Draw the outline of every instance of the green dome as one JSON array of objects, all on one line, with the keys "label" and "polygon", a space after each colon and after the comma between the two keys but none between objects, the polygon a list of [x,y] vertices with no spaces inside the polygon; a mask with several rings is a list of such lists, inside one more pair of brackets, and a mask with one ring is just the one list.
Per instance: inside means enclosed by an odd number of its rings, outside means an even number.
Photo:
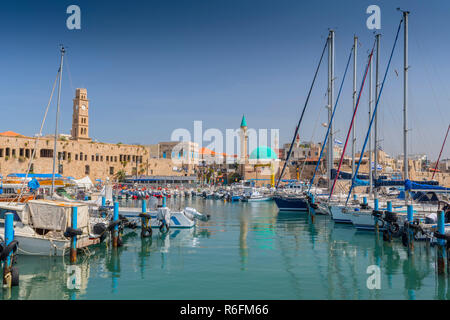
[{"label": "green dome", "polygon": [[251,159],[264,160],[269,160],[276,159],[278,158],[275,152],[270,147],[266,146],[262,146],[255,148],[251,153],[249,158]]}]

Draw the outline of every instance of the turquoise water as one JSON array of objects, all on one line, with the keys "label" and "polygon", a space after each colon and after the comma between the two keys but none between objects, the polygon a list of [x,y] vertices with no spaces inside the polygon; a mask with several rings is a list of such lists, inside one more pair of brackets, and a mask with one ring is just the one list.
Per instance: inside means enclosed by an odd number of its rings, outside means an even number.
[{"label": "turquoise water", "polygon": [[[92,256],[79,256],[78,266],[81,274],[80,289],[67,289],[69,261],[62,258],[19,256],[20,286],[8,291],[2,290],[2,299],[445,299],[450,297],[450,291],[447,277],[436,277],[435,266],[436,249],[423,243],[416,243],[413,258],[408,258],[406,250],[398,239],[392,243],[385,243],[375,237],[374,233],[355,231],[354,227],[335,224],[327,216],[318,216],[313,225],[306,213],[279,213],[274,202],[248,203],[226,203],[216,200],[193,199],[189,200],[170,200],[168,206],[174,208],[192,206],[201,212],[212,214],[209,222],[200,222],[194,229],[172,230],[164,237],[155,229],[151,239],[141,239],[139,230],[125,234],[125,245],[116,251],[103,244],[92,250]],[[369,265],[379,265],[381,272],[381,289],[367,289],[367,280],[370,275],[366,272]]]}]

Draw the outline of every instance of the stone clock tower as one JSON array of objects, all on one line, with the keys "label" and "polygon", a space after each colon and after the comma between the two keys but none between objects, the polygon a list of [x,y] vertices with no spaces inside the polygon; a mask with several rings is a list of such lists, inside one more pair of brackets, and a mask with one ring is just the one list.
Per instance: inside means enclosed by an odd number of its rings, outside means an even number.
[{"label": "stone clock tower", "polygon": [[89,137],[89,116],[88,112],[89,108],[89,101],[87,98],[87,90],[84,88],[77,88],[75,97],[73,100],[73,113],[72,130],[71,134],[73,140],[91,140]]}]

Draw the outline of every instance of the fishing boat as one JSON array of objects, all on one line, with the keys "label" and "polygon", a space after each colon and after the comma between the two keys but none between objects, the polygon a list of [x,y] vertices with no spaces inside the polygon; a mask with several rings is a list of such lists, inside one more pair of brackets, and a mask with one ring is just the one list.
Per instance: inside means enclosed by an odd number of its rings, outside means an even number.
[{"label": "fishing boat", "polygon": [[253,189],[250,193],[244,193],[244,195],[242,195],[241,201],[246,202],[269,201],[273,199],[272,198],[271,196],[267,196],[263,194],[262,195],[259,191],[254,188]]},{"label": "fishing boat", "polygon": [[[163,222],[167,224],[171,228],[191,228],[195,226],[197,220],[205,221],[209,219],[209,216],[198,212],[195,208],[187,207],[180,211],[173,211],[166,207],[161,207],[156,210],[147,210],[146,213],[150,215],[150,226],[153,228],[160,228]],[[119,214],[127,218],[139,218],[142,212],[142,208],[130,208],[124,207],[119,209]]]},{"label": "fishing boat", "polygon": [[95,235],[91,227],[88,205],[75,202],[71,203],[59,201],[45,200],[31,200],[26,203],[18,203],[12,204],[0,203],[0,235],[4,240],[4,233],[5,213],[10,212],[14,213],[14,238],[19,241],[18,254],[31,255],[56,256],[61,256],[69,252],[71,240],[70,236],[66,233],[71,229],[71,214],[73,206],[77,208],[77,229],[81,234],[77,236],[77,248],[85,248],[95,244],[100,243],[100,235]]}]

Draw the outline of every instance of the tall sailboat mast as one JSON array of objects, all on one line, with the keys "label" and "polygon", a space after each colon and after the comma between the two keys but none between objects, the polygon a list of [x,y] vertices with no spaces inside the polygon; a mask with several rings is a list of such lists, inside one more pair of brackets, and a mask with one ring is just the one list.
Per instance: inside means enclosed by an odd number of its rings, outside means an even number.
[{"label": "tall sailboat mast", "polygon": [[[354,44],[353,51],[354,49],[353,64],[353,111],[354,113],[356,107],[357,93],[357,66],[357,44],[358,38],[355,34],[354,39]],[[355,171],[355,148],[356,138],[354,126],[352,128],[352,176],[354,175]]]},{"label": "tall sailboat mast", "polygon": [[59,118],[60,104],[61,84],[62,76],[63,64],[63,60],[65,52],[65,49],[62,45],[60,50],[61,54],[61,55],[59,71],[59,82],[58,86],[57,105],[56,119],[55,130],[54,143],[53,158],[53,162],[52,181],[51,194],[49,195],[53,196],[55,187],[55,178],[56,164],[57,148],[58,128]]},{"label": "tall sailboat mast", "polygon": [[328,122],[330,125],[328,145],[328,153],[327,151],[328,157],[327,165],[328,175],[328,190],[331,190],[332,181],[331,180],[331,176],[333,165],[333,149],[334,141],[333,126],[331,121],[332,113],[333,100],[334,88],[334,36],[334,30],[330,30],[328,38],[329,43],[328,50]]},{"label": "tall sailboat mast", "polygon": [[[369,189],[369,194],[372,194],[373,188],[372,164],[372,132],[369,132],[368,149],[369,161],[368,161]],[[369,109],[369,113],[368,111],[369,117],[369,125],[372,118],[372,98],[373,90],[372,77],[373,79],[372,72],[373,68],[372,67],[372,63],[370,63],[369,72],[369,105],[368,103]]]},{"label": "tall sailboat mast", "polygon": [[404,118],[403,129],[404,133],[403,142],[403,149],[404,154],[403,158],[404,170],[404,180],[409,179],[408,150],[407,145],[407,139],[408,129],[407,122],[408,92],[408,68],[409,70],[408,61],[408,19],[409,11],[403,11],[404,29],[404,105],[403,114]]},{"label": "tall sailboat mast", "polygon": [[[374,170],[373,175],[375,181],[377,178],[378,156],[378,113],[375,113],[374,126]],[[377,101],[379,92],[379,62],[380,40],[380,34],[378,34],[374,37],[376,37],[376,53],[375,76],[375,101]],[[374,197],[377,198],[377,190],[375,187],[374,193]]]}]

